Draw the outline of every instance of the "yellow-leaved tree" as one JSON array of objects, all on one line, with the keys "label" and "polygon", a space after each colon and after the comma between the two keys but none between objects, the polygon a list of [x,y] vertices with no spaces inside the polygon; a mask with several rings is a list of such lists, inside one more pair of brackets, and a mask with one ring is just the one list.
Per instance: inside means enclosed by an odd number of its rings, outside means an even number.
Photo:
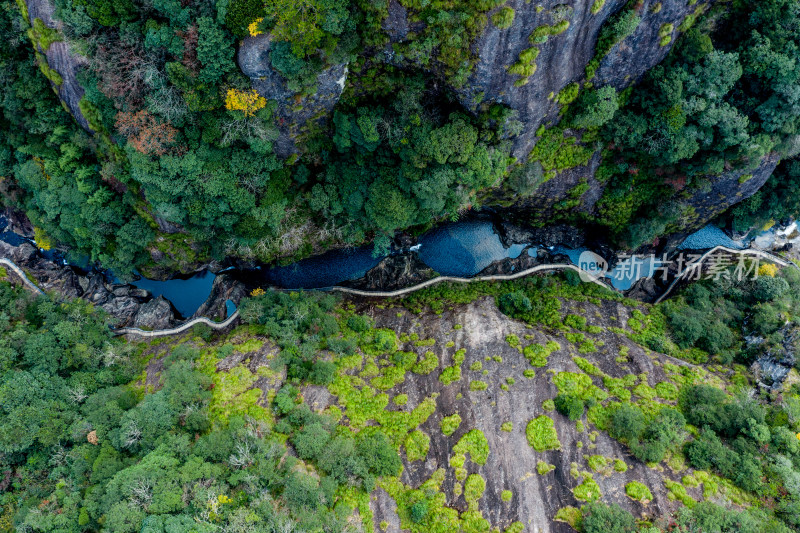
[{"label": "yellow-leaved tree", "polygon": [[234,88],[227,90],[225,106],[227,110],[241,111],[245,116],[250,117],[254,116],[256,112],[265,107],[266,103],[266,99],[260,96],[255,90],[243,91]]}]

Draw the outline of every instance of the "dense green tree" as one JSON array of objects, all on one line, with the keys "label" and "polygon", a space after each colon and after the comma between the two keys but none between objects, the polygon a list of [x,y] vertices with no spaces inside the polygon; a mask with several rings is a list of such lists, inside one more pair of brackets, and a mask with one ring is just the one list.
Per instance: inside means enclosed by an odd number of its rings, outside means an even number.
[{"label": "dense green tree", "polygon": [[627,511],[616,504],[607,505],[601,502],[594,502],[586,505],[582,509],[582,520],[581,531],[585,533],[631,533],[636,531],[636,523],[634,517]]},{"label": "dense green tree", "polygon": [[554,400],[555,405],[558,412],[566,416],[571,420],[575,421],[580,419],[583,415],[585,407],[582,399],[575,396],[564,394],[558,394]]}]

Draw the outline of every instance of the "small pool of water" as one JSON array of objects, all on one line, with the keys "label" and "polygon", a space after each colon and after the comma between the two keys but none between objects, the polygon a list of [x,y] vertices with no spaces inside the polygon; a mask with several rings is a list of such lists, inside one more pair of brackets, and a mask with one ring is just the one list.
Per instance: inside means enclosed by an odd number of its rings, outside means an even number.
[{"label": "small pool of water", "polygon": [[579,248],[572,249],[565,246],[559,245],[555,245],[550,251],[552,255],[558,254],[562,254],[567,256],[572,264],[579,265],[580,261],[580,255],[589,249],[583,247]]},{"label": "small pool of water", "polygon": [[652,277],[656,275],[657,269],[661,265],[661,261],[649,256],[635,256],[620,262],[606,275],[612,286],[618,290],[623,291],[629,290],[639,279]]},{"label": "small pool of water", "polygon": [[226,319],[233,315],[235,312],[237,308],[233,301],[229,299],[227,299],[225,303],[226,307]]},{"label": "small pool of water", "polygon": [[8,229],[8,221],[5,216],[0,216],[0,241],[6,242],[12,246],[18,246],[25,242],[30,242],[29,240],[13,232]]},{"label": "small pool of water", "polygon": [[455,223],[438,228],[420,237],[419,259],[440,274],[449,276],[466,277],[474,276],[496,261],[508,258],[518,258],[528,245],[518,244],[505,248],[494,230],[493,223],[485,221]]},{"label": "small pool of water", "polygon": [[284,267],[274,267],[266,271],[265,276],[269,284],[289,289],[310,289],[331,287],[345,281],[357,279],[363,277],[367,271],[378,265],[383,257],[372,257],[372,246],[353,249],[336,250],[308,258]]},{"label": "small pool of water", "polygon": [[216,275],[208,271],[203,271],[188,279],[173,279],[165,281],[158,281],[142,278],[131,283],[136,287],[150,291],[154,297],[162,296],[170,301],[184,318],[191,317],[210,295],[212,286]]}]

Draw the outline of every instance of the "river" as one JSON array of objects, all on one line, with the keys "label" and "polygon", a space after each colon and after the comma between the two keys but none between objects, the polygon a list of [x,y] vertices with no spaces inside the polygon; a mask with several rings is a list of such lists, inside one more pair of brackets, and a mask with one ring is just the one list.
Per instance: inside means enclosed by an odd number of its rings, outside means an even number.
[{"label": "river", "polygon": [[[478,220],[444,225],[422,235],[411,249],[394,251],[417,253],[420,260],[440,275],[463,277],[474,276],[495,262],[510,258],[515,259],[525,252],[535,257],[541,245],[537,243],[515,244],[508,247],[504,246],[492,222]],[[258,277],[268,285],[289,289],[320,289],[359,279],[383,260],[386,256],[374,256],[372,246],[331,251],[299,261],[291,265],[259,269]],[[216,275],[205,270],[193,276],[162,281],[140,278],[131,284],[171,301],[183,317],[191,317],[209,296]],[[648,258],[629,258],[621,261],[604,275],[615,289],[625,291],[631,288],[637,280],[653,275],[659,264]],[[678,249],[706,250],[721,245],[737,249],[746,248],[744,244],[733,240],[717,226],[709,225],[686,238]],[[558,245],[545,248],[552,254],[563,254],[573,264],[580,265],[581,254],[589,250],[585,248],[570,248]],[[14,245],[30,240],[8,231],[5,219],[0,216],[0,239]],[[232,302],[228,301],[226,307],[229,315],[236,309]]]}]

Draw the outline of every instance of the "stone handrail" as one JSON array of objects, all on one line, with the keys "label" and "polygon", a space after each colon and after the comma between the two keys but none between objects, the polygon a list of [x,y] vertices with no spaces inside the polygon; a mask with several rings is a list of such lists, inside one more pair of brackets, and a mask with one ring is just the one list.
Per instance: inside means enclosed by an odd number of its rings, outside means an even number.
[{"label": "stone handrail", "polygon": [[[426,288],[433,285],[445,282],[451,282],[466,283],[486,281],[509,281],[524,277],[537,272],[551,270],[572,270],[578,273],[587,273],[575,265],[569,264],[546,264],[536,266],[513,274],[503,275],[498,275],[480,276],[468,278],[445,276],[436,277],[414,286],[393,291],[367,291],[337,286],[332,287],[327,290],[360,296],[369,297],[391,298],[400,296]],[[605,288],[610,289],[612,288],[597,279],[591,278],[592,282]]]},{"label": "stone handrail", "polygon": [[3,265],[9,268],[22,280],[23,284],[36,293],[44,296],[44,293],[35,283],[30,280],[25,272],[14,263],[8,259],[4,258],[0,258],[0,265]]},{"label": "stone handrail", "polygon": [[232,315],[222,322],[215,322],[205,317],[199,317],[191,320],[177,327],[163,330],[143,330],[139,328],[121,328],[114,330],[114,334],[121,335],[132,334],[148,338],[152,338],[179,334],[189,329],[198,324],[204,324],[216,330],[224,329],[233,323],[239,316],[238,308]]}]

